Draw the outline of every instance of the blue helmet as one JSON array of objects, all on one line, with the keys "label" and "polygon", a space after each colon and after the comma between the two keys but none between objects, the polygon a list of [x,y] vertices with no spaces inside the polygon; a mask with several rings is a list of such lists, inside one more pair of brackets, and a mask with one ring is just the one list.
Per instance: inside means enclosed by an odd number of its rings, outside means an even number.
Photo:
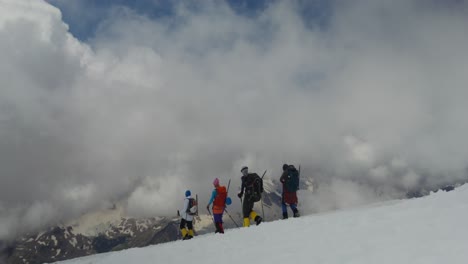
[{"label": "blue helmet", "polygon": [[190,190],[186,190],[185,193],[186,198],[187,197],[191,196],[191,191]]}]

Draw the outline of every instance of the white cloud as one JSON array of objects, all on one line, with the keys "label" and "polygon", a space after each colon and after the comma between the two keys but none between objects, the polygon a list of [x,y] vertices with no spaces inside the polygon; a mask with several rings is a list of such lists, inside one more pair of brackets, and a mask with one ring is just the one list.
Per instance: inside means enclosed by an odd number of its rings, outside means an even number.
[{"label": "white cloud", "polygon": [[[181,6],[171,19],[152,20],[125,8],[116,9],[98,27],[96,37],[87,44],[79,42],[69,34],[58,10],[41,1],[0,0],[0,19],[0,166],[1,182],[0,199],[6,207],[0,211],[0,222],[9,223],[8,208],[16,208],[17,215],[43,218],[31,206],[37,201],[56,219],[72,217],[85,210],[99,208],[127,197],[133,214],[168,212],[178,206],[175,201],[170,209],[161,200],[177,200],[184,188],[190,188],[207,201],[214,176],[226,182],[231,177],[233,187],[239,186],[239,166],[247,165],[259,173],[268,168],[270,177],[277,177],[284,162],[300,163],[311,171],[321,171],[316,181],[348,191],[335,193],[335,199],[322,190],[319,207],[329,208],[352,205],[401,195],[401,187],[411,188],[420,183],[429,185],[466,178],[467,143],[466,98],[468,37],[463,34],[467,20],[463,13],[418,6],[418,1],[396,1],[389,5],[382,2],[364,1],[336,5],[326,27],[306,27],[292,6],[285,2],[271,5],[257,17],[249,18],[239,16],[221,3],[206,3],[197,12]],[[80,186],[94,186],[86,206],[80,207],[71,199],[63,199],[63,190],[80,190]],[[156,187],[163,183],[178,190],[170,191]],[[75,193],[78,198],[87,193],[86,188]]]}]

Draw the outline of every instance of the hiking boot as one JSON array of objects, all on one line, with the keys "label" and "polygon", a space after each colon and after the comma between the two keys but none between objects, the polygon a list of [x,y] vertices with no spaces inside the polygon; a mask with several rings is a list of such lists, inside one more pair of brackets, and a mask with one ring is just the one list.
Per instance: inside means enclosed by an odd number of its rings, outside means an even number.
[{"label": "hiking boot", "polygon": [[296,218],[300,216],[300,215],[297,209],[295,210],[294,210],[293,214],[294,212],[293,217]]},{"label": "hiking boot", "polygon": [[189,235],[188,235],[183,239],[185,240],[189,240],[193,238],[193,236]]},{"label": "hiking boot", "polygon": [[261,220],[263,220],[260,216],[256,216],[254,220],[255,220],[257,226],[258,225],[263,221]]},{"label": "hiking boot", "polygon": [[223,234],[224,233],[224,229],[223,228],[222,223],[216,223],[216,229],[215,233],[219,233]]},{"label": "hiking boot", "polygon": [[283,219],[288,219],[288,214],[289,213],[285,212],[283,214]]}]

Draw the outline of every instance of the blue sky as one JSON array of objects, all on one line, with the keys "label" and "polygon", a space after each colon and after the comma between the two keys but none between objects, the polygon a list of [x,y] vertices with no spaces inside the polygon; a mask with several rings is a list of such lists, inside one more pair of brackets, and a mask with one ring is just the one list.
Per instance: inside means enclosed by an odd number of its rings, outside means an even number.
[{"label": "blue sky", "polygon": [[[176,0],[140,0],[136,1],[130,0],[80,0],[76,1],[56,0],[46,0],[61,10],[63,16],[63,20],[70,26],[70,31],[74,36],[83,41],[93,37],[99,24],[111,15],[112,8],[123,7],[128,8],[139,14],[155,20],[170,17],[174,14],[174,8],[182,1]],[[308,1],[304,0],[298,0],[296,1],[298,11],[303,17],[306,24],[310,26],[313,24],[321,26],[324,26],[331,12],[331,8],[333,1],[317,0]],[[239,15],[249,17],[254,17],[259,15],[271,4],[277,2],[277,0],[258,0],[254,1],[248,0],[227,0],[218,2],[224,2]],[[183,1],[184,5],[189,5],[194,9],[199,8],[200,3],[196,1]]]}]

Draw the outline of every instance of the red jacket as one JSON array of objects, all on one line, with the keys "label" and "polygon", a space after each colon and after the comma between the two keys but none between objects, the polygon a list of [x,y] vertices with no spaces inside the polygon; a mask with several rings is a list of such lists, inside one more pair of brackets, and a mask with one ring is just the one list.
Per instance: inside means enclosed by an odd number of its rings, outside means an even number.
[{"label": "red jacket", "polygon": [[214,214],[221,214],[224,212],[225,206],[225,202],[227,195],[226,187],[224,186],[220,186],[216,187],[216,195],[213,202],[213,206],[212,209]]}]

